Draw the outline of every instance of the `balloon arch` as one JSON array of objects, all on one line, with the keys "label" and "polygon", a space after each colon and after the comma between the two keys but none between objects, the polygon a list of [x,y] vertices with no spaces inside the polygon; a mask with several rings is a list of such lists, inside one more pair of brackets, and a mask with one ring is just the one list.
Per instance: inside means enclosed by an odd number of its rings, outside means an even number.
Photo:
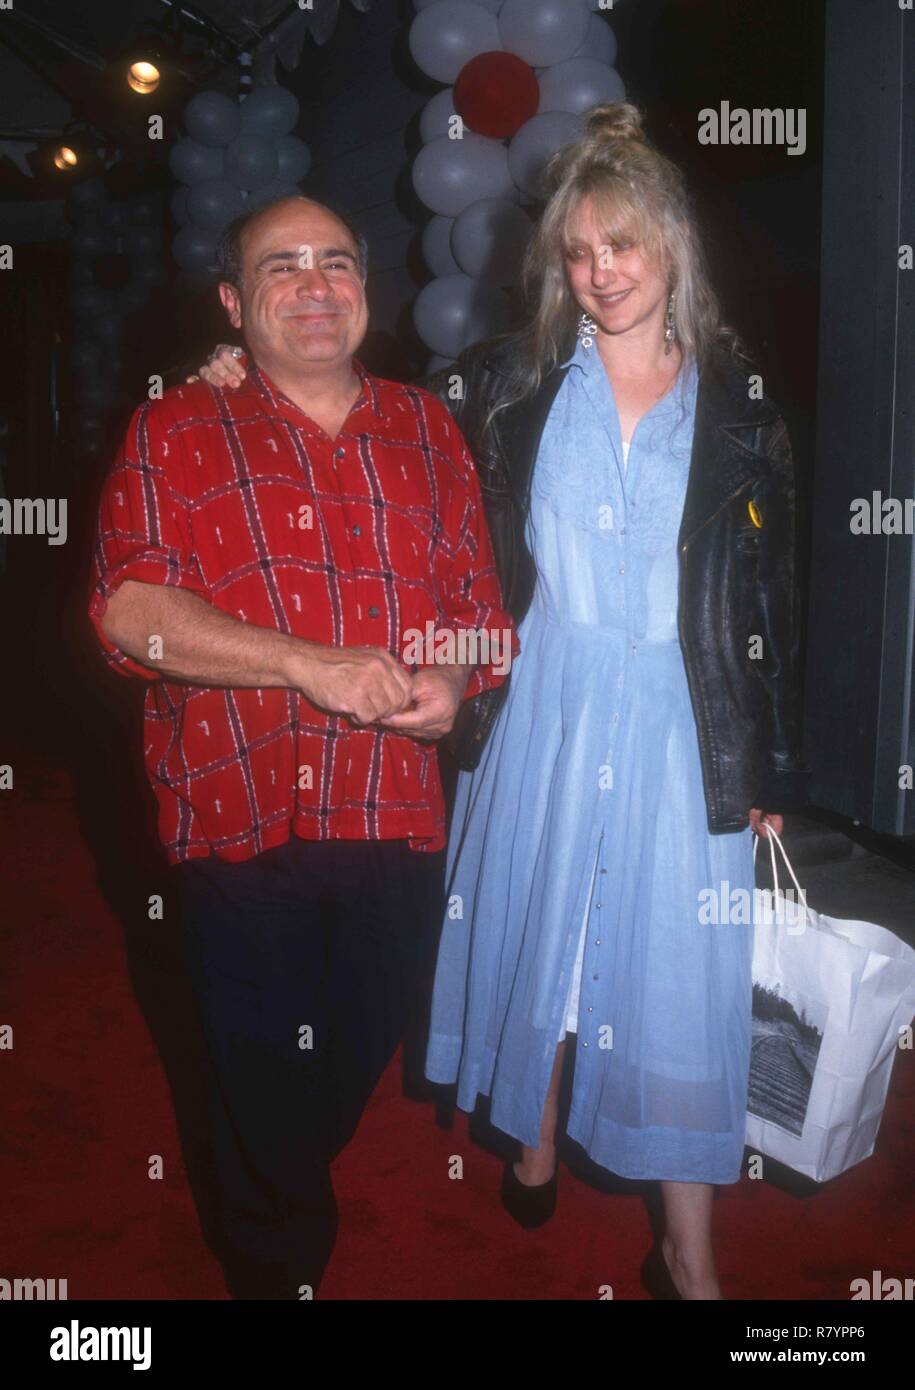
[{"label": "balloon arch", "polygon": [[312,166],[309,147],[291,133],[300,115],[298,99],[282,86],[260,86],[238,102],[217,91],[201,91],[192,98],[182,114],[186,136],[176,142],[169,153],[170,170],[180,182],[172,198],[171,211],[179,229],[172,242],[172,256],[184,271],[210,276],[215,268],[217,248],[226,226],[248,209],[254,209],[279,197],[300,194],[298,183]]},{"label": "balloon arch", "polygon": [[509,327],[512,317],[511,287],[517,283],[532,222],[525,206],[537,200],[542,169],[551,156],[582,133],[582,113],[594,105],[625,100],[624,84],[614,67],[617,41],[601,11],[610,9],[598,0],[414,0],[417,12],[408,36],[413,59],[426,75],[449,85],[428,101],[419,124],[423,147],[412,166],[413,184],[418,196],[434,215],[424,229],[421,248],[435,278],[420,292],[413,310],[419,336],[433,354],[430,369],[451,362],[467,344]]}]

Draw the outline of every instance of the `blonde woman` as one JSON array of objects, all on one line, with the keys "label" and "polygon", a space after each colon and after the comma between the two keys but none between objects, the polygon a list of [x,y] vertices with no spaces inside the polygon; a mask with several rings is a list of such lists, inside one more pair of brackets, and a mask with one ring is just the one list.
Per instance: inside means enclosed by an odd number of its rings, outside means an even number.
[{"label": "blonde woman", "polygon": [[[475,346],[428,383],[453,409],[477,461],[506,606],[519,626],[521,651],[506,685],[467,704],[450,740],[461,764],[448,854],[449,906],[437,962],[426,1070],[432,1081],[457,1084],[458,1105],[468,1110],[488,1094],[493,1123],[520,1142],[520,1156],[504,1170],[502,1202],[522,1226],[542,1225],[555,1208],[558,1091],[567,1048],[576,1053],[567,1132],[596,1163],[623,1177],[660,1182],[666,1223],[642,1270],[647,1286],[658,1297],[721,1298],[712,1243],[713,1188],[740,1179],[750,1053],[752,928],[733,904],[753,896],[752,838],[802,798],[804,775],[798,744],[793,464],[785,425],[732,331],[721,323],[682,175],[647,139],[637,108],[621,103],[588,112],[583,139],[557,153],[545,172],[549,199],[529,246],[524,273],[531,313],[524,330]],[[209,380],[228,381],[239,372],[225,350],[209,364]]]}]

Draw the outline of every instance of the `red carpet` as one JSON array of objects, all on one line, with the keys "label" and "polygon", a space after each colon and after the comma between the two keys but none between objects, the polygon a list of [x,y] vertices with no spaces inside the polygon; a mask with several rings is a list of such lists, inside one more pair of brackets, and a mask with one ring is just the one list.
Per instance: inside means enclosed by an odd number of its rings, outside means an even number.
[{"label": "red carpet", "polygon": [[[70,1299],[218,1299],[226,1297],[219,1268],[201,1241],[161,1054],[171,1048],[180,1075],[180,1046],[166,1018],[156,1047],[135,989],[136,961],[155,957],[168,924],[146,920],[147,885],[126,860],[120,910],[132,925],[127,935],[100,892],[95,858],[83,837],[80,794],[64,764],[44,755],[3,750],[0,762],[13,761],[16,789],[0,792],[0,817],[6,872],[2,895],[0,1022],[14,1028],[14,1049],[0,1052],[4,1100],[0,1163],[0,1277],[68,1278]],[[320,1296],[330,1299],[595,1299],[610,1284],[617,1299],[644,1298],[637,1272],[651,1236],[643,1186],[621,1183],[607,1196],[562,1168],[558,1215],[538,1233],[519,1231],[497,1202],[501,1160],[469,1138],[467,1118],[458,1112],[451,1130],[436,1125],[434,1105],[403,1098],[400,1063],[390,1066],[353,1142],[334,1167],[341,1212],[341,1235]],[[911,1272],[913,1217],[913,1054],[899,1054],[876,1155],[820,1189],[784,1174],[723,1189],[714,1212],[724,1294],[734,1299],[848,1298],[850,1279],[878,1270],[899,1277]],[[144,1004],[155,1015],[156,972],[144,984]],[[448,1179],[450,1156],[463,1158],[463,1180]],[[164,1161],[162,1181],[147,1176],[154,1154]],[[113,756],[124,756],[121,730],[113,730]],[[106,783],[107,769],[96,765],[95,782]]]}]

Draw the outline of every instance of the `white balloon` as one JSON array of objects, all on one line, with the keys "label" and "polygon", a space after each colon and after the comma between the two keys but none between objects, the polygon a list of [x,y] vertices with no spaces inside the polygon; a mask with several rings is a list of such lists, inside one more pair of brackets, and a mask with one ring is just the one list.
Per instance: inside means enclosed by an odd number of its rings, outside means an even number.
[{"label": "white balloon", "polygon": [[589,57],[569,59],[550,68],[540,79],[540,104],[537,113],[557,111],[582,113],[595,105],[625,101],[625,88],[621,78],[615,69]]},{"label": "white balloon", "polygon": [[440,276],[456,273],[460,270],[451,249],[451,233],[456,219],[436,215],[428,222],[422,233],[422,252],[426,263],[435,276]]},{"label": "white balloon", "polygon": [[569,58],[580,48],[586,37],[591,17],[587,0],[506,0],[499,13],[498,25],[503,47],[516,54],[535,67],[552,64]]},{"label": "white balloon", "polygon": [[524,124],[512,140],[508,150],[508,161],[512,179],[523,192],[534,198],[540,197],[539,178],[544,165],[557,150],[581,137],[584,127],[581,117],[567,112],[558,111],[539,114]]},{"label": "white balloon", "polygon": [[454,359],[443,357],[437,354],[431,354],[426,365],[426,374],[429,375],[442,369],[453,366]]},{"label": "white balloon", "polygon": [[423,143],[448,135],[450,119],[455,115],[453,103],[453,87],[448,87],[433,96],[427,103],[422,112],[420,119],[420,135]]},{"label": "white balloon", "polygon": [[512,314],[509,301],[503,292],[485,287],[464,274],[454,274],[435,279],[421,291],[414,305],[414,320],[421,340],[435,353],[453,360],[467,345],[510,327]]},{"label": "white balloon", "polygon": [[422,201],[430,210],[446,217],[455,217],[473,202],[486,197],[513,197],[513,185],[506,148],[500,141],[468,133],[459,141],[443,137],[432,141],[420,151],[414,163],[412,172],[414,188]]},{"label": "white balloon", "polygon": [[482,5],[470,0],[439,0],[439,3],[422,10],[413,20],[409,33],[409,46],[415,62],[424,73],[442,82],[452,83],[469,60],[485,52],[501,50],[503,45],[495,15]]},{"label": "white balloon", "polygon": [[[476,3],[494,14],[498,13],[503,0],[476,0]],[[414,6],[417,11],[425,10],[434,4],[442,3],[442,0],[414,0]]]},{"label": "white balloon", "polygon": [[523,256],[531,229],[531,219],[516,203],[501,199],[482,199],[466,208],[455,221],[451,236],[451,248],[459,269],[486,285],[497,288],[506,287],[516,282],[521,272]]},{"label": "white balloon", "polygon": [[589,28],[584,42],[572,57],[589,57],[610,66],[614,64],[617,56],[618,46],[614,32],[608,23],[597,15],[592,13],[589,22]]}]

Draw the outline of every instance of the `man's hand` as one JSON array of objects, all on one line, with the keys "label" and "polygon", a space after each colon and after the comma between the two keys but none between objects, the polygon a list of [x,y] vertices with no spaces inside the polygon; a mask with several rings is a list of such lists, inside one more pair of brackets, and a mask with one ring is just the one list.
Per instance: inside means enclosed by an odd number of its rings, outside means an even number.
[{"label": "man's hand", "polygon": [[328,712],[348,716],[356,725],[368,725],[398,714],[409,707],[415,687],[408,670],[384,649],[368,647],[334,647],[309,644],[308,651],[289,650],[285,665],[288,684],[300,690],[311,703]]},{"label": "man's hand", "polygon": [[219,388],[236,388],[242,384],[246,376],[246,369],[239,358],[243,353],[243,349],[220,343],[199,370],[199,376],[193,375],[187,378],[188,383],[201,378],[210,385]]},{"label": "man's hand", "polygon": [[753,830],[762,838],[768,838],[767,825],[771,825],[780,839],[783,832],[783,815],[768,813],[760,809],[754,808],[749,811],[749,823]]},{"label": "man's hand", "polygon": [[414,705],[403,712],[383,718],[379,721],[384,728],[425,740],[438,740],[451,730],[473,668],[466,665],[420,667],[413,675],[411,690]]}]

